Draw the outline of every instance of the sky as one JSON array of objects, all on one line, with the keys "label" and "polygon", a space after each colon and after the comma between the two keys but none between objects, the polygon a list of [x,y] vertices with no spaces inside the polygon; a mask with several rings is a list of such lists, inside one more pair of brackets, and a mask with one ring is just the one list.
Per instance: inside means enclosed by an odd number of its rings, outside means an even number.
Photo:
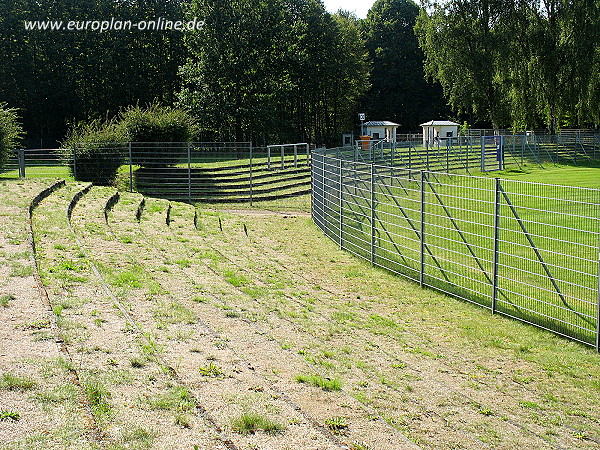
[{"label": "sky", "polygon": [[338,9],[342,8],[342,9],[355,12],[359,18],[366,18],[367,13],[373,4],[375,0],[322,0],[327,10],[332,13],[336,12]]}]

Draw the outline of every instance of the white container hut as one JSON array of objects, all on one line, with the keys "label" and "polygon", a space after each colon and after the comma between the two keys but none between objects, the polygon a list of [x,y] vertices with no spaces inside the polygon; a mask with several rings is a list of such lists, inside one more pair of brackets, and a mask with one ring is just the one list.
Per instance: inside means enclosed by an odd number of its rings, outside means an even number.
[{"label": "white container hut", "polygon": [[397,132],[397,128],[399,124],[393,122],[387,121],[370,121],[365,123],[364,124],[364,133],[369,136],[373,140],[383,140],[387,142],[396,142]]},{"label": "white container hut", "polygon": [[423,145],[432,145],[438,142],[444,142],[448,138],[457,137],[459,124],[451,121],[432,121],[427,122],[420,125],[423,129]]}]

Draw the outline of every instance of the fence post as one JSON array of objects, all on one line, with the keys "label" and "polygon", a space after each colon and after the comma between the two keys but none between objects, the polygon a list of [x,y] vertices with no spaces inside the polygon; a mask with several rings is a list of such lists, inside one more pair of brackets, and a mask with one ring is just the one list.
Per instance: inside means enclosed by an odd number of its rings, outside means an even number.
[{"label": "fence post", "polygon": [[283,145],[281,145],[281,170],[284,170],[285,168],[285,146]]},{"label": "fence post", "polygon": [[297,159],[298,161],[297,146],[298,148],[297,144],[294,144],[294,167],[297,168]]},{"label": "fence post", "polygon": [[371,190],[371,263],[374,267],[375,263],[375,238],[376,234],[375,221],[375,202],[376,198],[375,187],[375,181],[374,164],[372,161],[370,165],[371,176],[371,180],[370,184]]},{"label": "fence post", "polygon": [[598,296],[597,313],[596,318],[597,322],[596,327],[596,346],[595,344],[596,350],[599,354],[600,352],[600,250],[599,248],[598,269]]},{"label": "fence post", "polygon": [[24,149],[18,149],[18,158],[19,172],[19,176],[20,178],[24,178],[26,177],[25,168],[25,153]]},{"label": "fence post", "polygon": [[130,190],[131,194],[133,191],[133,172],[132,149],[132,145],[130,141],[128,144],[129,165],[129,172]]},{"label": "fence post", "polygon": [[[253,147],[252,143],[250,143],[249,154],[250,166],[249,170],[250,196],[250,206],[253,207]],[[312,172],[311,175],[312,177]]]},{"label": "fence post", "polygon": [[310,143],[306,143],[306,154],[307,166],[310,166],[311,164]]},{"label": "fence post", "polygon": [[339,184],[339,215],[340,219],[339,221],[340,233],[339,237],[340,241],[340,249],[344,249],[343,242],[343,225],[344,227],[343,213],[343,162],[341,158],[339,160],[339,178],[338,176]]},{"label": "fence post", "polygon": [[267,146],[267,168],[270,172],[271,168],[271,146]]},{"label": "fence post", "polygon": [[497,310],[498,278],[499,252],[499,231],[500,209],[500,200],[501,182],[499,178],[495,178],[495,198],[494,205],[495,203],[494,212],[494,243],[493,266],[493,275],[492,298],[492,314],[495,314]]},{"label": "fence post", "polygon": [[421,170],[421,208],[420,240],[420,273],[419,282],[421,287],[424,287],[425,281],[425,192],[426,172],[423,170]]},{"label": "fence post", "polygon": [[77,168],[76,159],[77,149],[77,145],[75,145],[73,149],[73,176],[77,181]]},{"label": "fence post", "polygon": [[189,203],[192,203],[192,187],[191,166],[191,147],[189,141],[187,144],[188,168],[188,199]]}]

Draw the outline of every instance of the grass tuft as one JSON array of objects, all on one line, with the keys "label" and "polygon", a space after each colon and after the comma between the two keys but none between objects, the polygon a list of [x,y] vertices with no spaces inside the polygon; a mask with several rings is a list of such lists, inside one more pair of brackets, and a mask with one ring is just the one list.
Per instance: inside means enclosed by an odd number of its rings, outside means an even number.
[{"label": "grass tuft", "polygon": [[36,387],[36,383],[32,380],[28,378],[17,376],[10,373],[4,373],[0,378],[0,389],[4,390],[13,391],[24,391],[33,389]]},{"label": "grass tuft", "polygon": [[236,418],[231,421],[232,428],[235,432],[246,435],[247,434],[254,434],[257,430],[262,430],[269,434],[273,434],[285,431],[285,425],[272,421],[267,417],[257,413],[247,412]]},{"label": "grass tuft", "polygon": [[307,384],[318,387],[326,391],[340,391],[342,385],[340,380],[336,378],[326,378],[319,375],[304,375],[300,374],[295,377],[295,381]]}]

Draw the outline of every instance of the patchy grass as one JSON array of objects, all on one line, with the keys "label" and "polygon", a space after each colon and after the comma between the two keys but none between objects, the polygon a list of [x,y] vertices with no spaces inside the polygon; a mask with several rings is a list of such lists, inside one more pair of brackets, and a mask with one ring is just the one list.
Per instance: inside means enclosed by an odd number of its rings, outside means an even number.
[{"label": "patchy grass", "polygon": [[284,425],[273,421],[264,415],[252,412],[246,412],[240,416],[232,419],[231,422],[232,429],[236,432],[242,434],[253,434],[257,431],[261,430],[267,433],[272,434],[283,432],[286,429]]},{"label": "patchy grass", "polygon": [[173,386],[164,393],[150,398],[147,400],[150,406],[154,409],[165,410],[188,411],[194,410],[195,406],[195,402],[191,394],[188,389],[180,386]]},{"label": "patchy grass", "polygon": [[20,413],[16,411],[0,410],[0,421],[10,420],[15,421],[21,420],[20,419]]},{"label": "patchy grass", "polygon": [[0,390],[19,391],[25,391],[33,389],[36,387],[36,383],[31,379],[27,377],[18,376],[10,373],[3,373],[0,377]]},{"label": "patchy grass", "polygon": [[335,378],[326,378],[320,375],[304,375],[300,374],[295,377],[295,381],[302,383],[308,384],[313,386],[318,387],[326,391],[340,391],[342,387],[341,379]]},{"label": "patchy grass", "polygon": [[334,417],[325,420],[325,424],[330,430],[336,434],[342,434],[349,426],[347,417]]},{"label": "patchy grass", "polygon": [[199,368],[200,374],[203,376],[207,377],[220,378],[224,377],[225,373],[224,372],[220,367],[216,365],[211,362],[208,366],[202,367]]},{"label": "patchy grass", "polygon": [[16,298],[14,295],[10,294],[2,294],[4,295],[0,295],[0,306],[4,308],[8,308],[11,301],[15,300]]}]

